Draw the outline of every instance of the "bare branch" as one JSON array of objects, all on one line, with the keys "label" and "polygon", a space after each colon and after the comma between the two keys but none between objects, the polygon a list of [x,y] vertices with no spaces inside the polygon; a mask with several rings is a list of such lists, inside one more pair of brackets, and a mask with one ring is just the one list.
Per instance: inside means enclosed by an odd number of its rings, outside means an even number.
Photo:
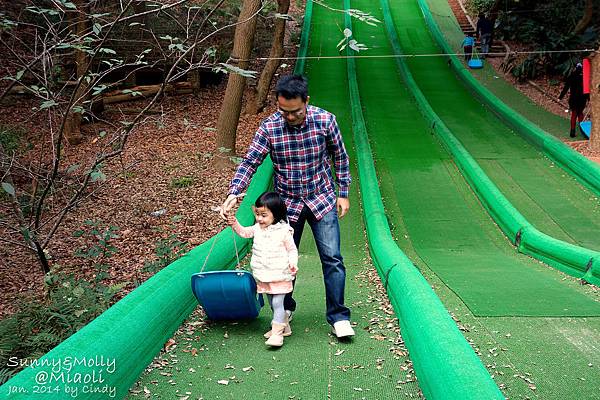
[{"label": "bare branch", "polygon": [[28,246],[21,242],[18,242],[11,240],[5,238],[0,236],[0,242],[11,244],[18,247],[23,248],[35,254],[36,253],[35,249],[32,248]]}]

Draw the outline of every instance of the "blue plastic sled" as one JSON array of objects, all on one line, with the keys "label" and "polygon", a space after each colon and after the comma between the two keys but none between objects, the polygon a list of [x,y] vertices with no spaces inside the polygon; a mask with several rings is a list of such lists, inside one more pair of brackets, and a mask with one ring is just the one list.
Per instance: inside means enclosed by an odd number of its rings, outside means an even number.
[{"label": "blue plastic sled", "polygon": [[478,69],[483,68],[483,62],[481,59],[477,58],[473,58],[468,61],[468,67],[472,69]]},{"label": "blue plastic sled", "polygon": [[580,127],[584,135],[589,139],[591,134],[591,121],[584,121],[580,123]]},{"label": "blue plastic sled", "polygon": [[257,317],[264,302],[262,295],[257,295],[255,280],[250,272],[241,270],[228,270],[226,271],[214,271],[197,273],[192,275],[191,280],[192,290],[198,301],[203,307],[209,319],[214,320],[225,320],[252,319]]}]

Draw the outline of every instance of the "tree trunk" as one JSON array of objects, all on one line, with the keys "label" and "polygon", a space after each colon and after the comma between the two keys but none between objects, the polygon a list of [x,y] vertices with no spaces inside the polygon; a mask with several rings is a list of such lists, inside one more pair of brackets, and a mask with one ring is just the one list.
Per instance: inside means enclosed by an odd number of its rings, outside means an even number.
[{"label": "tree trunk", "polygon": [[[28,224],[23,213],[23,210],[19,201],[18,196],[17,188],[14,183],[10,169],[10,166],[0,163],[3,183],[6,183],[13,187],[13,192],[7,195],[11,198],[11,204],[15,218],[24,241],[31,251],[35,252],[44,274],[50,272],[50,267],[48,259],[35,233],[29,230],[30,224]],[[0,160],[7,160],[8,156],[5,152],[4,148],[0,142]],[[8,167],[5,171],[3,167]],[[35,193],[33,197],[35,199]]]},{"label": "tree trunk", "polygon": [[194,95],[199,97],[200,93],[201,85],[200,73],[199,69],[195,69],[193,70],[188,72],[188,76],[187,83],[188,81],[191,85],[192,89]]},{"label": "tree trunk", "polygon": [[590,105],[592,126],[589,145],[591,150],[600,152],[600,50],[597,50],[591,59],[591,75],[590,98]]},{"label": "tree trunk", "polygon": [[585,8],[584,9],[584,13],[581,19],[575,27],[574,32],[577,35],[579,35],[585,32],[585,31],[592,21],[593,13],[593,0],[586,0]]},{"label": "tree trunk", "polygon": [[[246,78],[238,74],[230,73],[228,79],[226,90],[217,126],[216,148],[221,149],[228,149],[222,152],[221,157],[217,157],[215,160],[218,166],[224,166],[229,164],[229,156],[235,152],[236,132],[241,111],[243,94],[246,82]],[[233,49],[231,57],[232,63],[243,69],[247,69],[249,64],[248,60],[251,54],[256,28],[257,18],[257,14],[261,6],[261,0],[244,0],[236,28],[235,32]]]},{"label": "tree trunk", "polygon": [[[89,61],[89,56],[83,50],[75,50],[75,58],[77,79],[82,81],[76,92],[74,106],[82,107],[84,101],[89,99],[89,94],[86,96],[83,95],[88,91],[88,86],[83,80],[83,76],[85,75]],[[83,113],[79,112],[67,111],[69,112],[64,129],[64,133],[67,140],[70,144],[79,144],[84,139],[80,129]],[[89,4],[82,0],[74,1],[77,7],[76,16],[73,17],[73,21],[76,21],[75,28],[75,36],[82,37],[92,27],[88,16],[90,13]]]},{"label": "tree trunk", "polygon": [[[282,62],[279,58],[283,57],[284,47],[284,43],[286,23],[287,19],[277,18],[275,24],[275,30],[272,44],[268,60],[262,72],[251,103],[249,105],[248,112],[252,114],[257,114],[263,110],[266,105],[266,101],[273,77]],[[290,6],[290,0],[278,0],[278,8],[277,12],[280,14],[287,14]]]}]

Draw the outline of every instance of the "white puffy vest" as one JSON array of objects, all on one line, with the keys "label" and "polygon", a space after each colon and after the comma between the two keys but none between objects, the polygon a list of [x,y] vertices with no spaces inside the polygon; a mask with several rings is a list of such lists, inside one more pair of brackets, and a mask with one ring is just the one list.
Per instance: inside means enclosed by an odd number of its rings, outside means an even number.
[{"label": "white puffy vest", "polygon": [[284,242],[287,236],[293,234],[293,229],[285,222],[281,221],[276,224],[273,224],[262,230],[258,223],[252,227],[254,231],[252,254],[250,265],[252,270],[252,273],[256,280],[263,282],[292,281],[293,277],[289,269],[289,257],[288,252],[285,247]]}]

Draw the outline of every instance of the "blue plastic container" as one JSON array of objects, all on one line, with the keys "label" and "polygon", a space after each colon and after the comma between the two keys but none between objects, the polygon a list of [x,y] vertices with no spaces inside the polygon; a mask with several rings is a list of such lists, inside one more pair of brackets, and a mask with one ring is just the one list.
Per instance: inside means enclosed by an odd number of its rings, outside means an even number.
[{"label": "blue plastic container", "polygon": [[225,271],[214,271],[197,273],[191,276],[191,282],[192,290],[198,301],[204,309],[209,319],[214,320],[225,320],[252,319],[257,317],[264,302],[262,296],[257,295],[255,280],[250,272],[241,270],[227,270]]},{"label": "blue plastic container", "polygon": [[590,138],[591,132],[591,121],[584,121],[580,123],[580,127],[584,135],[588,137],[586,138]]},{"label": "blue plastic container", "polygon": [[482,60],[478,58],[473,58],[468,61],[468,67],[472,69],[478,69],[483,68],[483,60]]}]

